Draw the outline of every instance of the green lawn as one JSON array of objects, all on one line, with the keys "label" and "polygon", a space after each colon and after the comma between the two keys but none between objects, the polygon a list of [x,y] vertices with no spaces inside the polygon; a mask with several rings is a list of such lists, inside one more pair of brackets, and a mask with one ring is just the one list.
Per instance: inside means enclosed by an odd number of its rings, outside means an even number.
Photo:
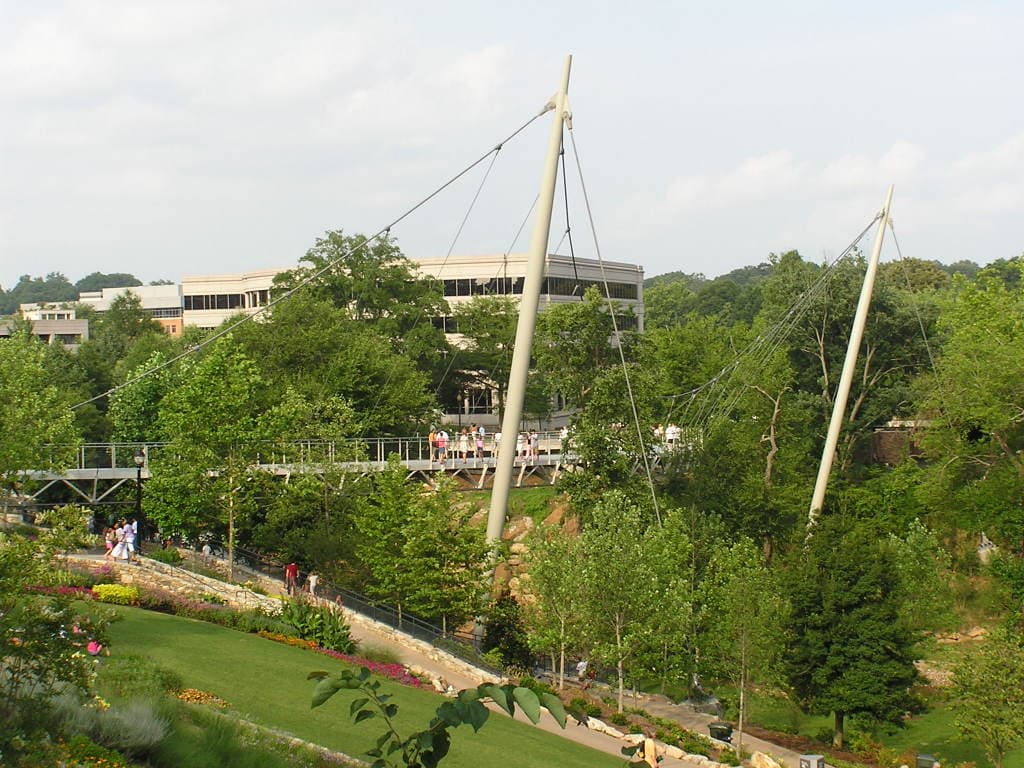
[{"label": "green lawn", "polygon": [[[123,619],[111,625],[112,654],[136,652],[181,675],[185,685],[214,693],[230,703],[232,710],[253,722],[288,732],[302,739],[359,757],[382,731],[375,719],[352,725],[347,702],[355,696],[342,692],[322,707],[312,710],[309,705],[313,683],[305,678],[312,669],[333,672],[345,666],[331,658],[211,624],[132,608],[117,608]],[[583,767],[622,766],[624,759],[600,753],[501,715],[493,715],[478,735],[466,727],[453,732],[453,746],[444,766],[454,768],[498,765]],[[401,711],[396,719],[400,730],[414,730],[425,726],[442,699],[438,695],[385,681],[384,687],[394,694]]]},{"label": "green lawn", "polygon": [[[880,741],[888,748],[899,754],[910,753],[930,754],[940,759],[941,763],[950,768],[958,763],[973,762],[980,766],[991,766],[980,746],[976,743],[963,740],[954,726],[952,712],[943,700],[934,700],[927,711],[906,721],[906,727],[881,736]],[[750,697],[749,714],[750,722],[773,730],[797,732],[806,736],[816,736],[820,731],[831,729],[833,719],[829,716],[810,716],[797,713],[791,704],[781,700],[755,694]],[[1024,768],[1024,747],[1008,753],[1003,768]]]}]

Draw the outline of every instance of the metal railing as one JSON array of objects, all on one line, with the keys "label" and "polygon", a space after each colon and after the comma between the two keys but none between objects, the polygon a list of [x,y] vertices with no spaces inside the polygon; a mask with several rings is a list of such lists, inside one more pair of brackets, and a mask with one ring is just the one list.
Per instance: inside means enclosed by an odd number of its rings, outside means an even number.
[{"label": "metal railing", "polygon": [[[296,465],[362,463],[385,464],[391,455],[397,455],[402,462],[429,462],[437,457],[426,436],[355,438],[337,441],[303,440],[289,442],[253,441],[241,445],[242,452],[261,465]],[[169,445],[162,442],[110,442],[106,443],[87,443],[74,446],[50,445],[51,464],[59,465],[69,461],[73,450],[74,464],[66,469],[119,469],[136,470],[135,457],[140,451],[145,459],[143,467],[148,469],[149,461]],[[562,439],[559,432],[538,432],[538,455],[547,456],[562,452]],[[482,453],[482,459],[493,460],[498,449],[492,433],[485,437]],[[451,432],[446,448],[449,462],[460,454],[459,433]],[[503,438],[502,447],[517,451],[517,437]],[[473,458],[477,452],[475,438],[470,437],[467,446],[468,457]]]},{"label": "metal railing", "polygon": [[[472,633],[457,629],[446,631],[427,620],[351,590],[343,589],[322,581],[317,586],[317,598],[337,604],[429,644],[495,676],[502,676],[502,670],[486,660],[479,651],[479,637]],[[278,582],[284,582],[284,565],[256,552],[236,548],[236,571],[247,570]],[[218,550],[217,555],[224,554]]]}]

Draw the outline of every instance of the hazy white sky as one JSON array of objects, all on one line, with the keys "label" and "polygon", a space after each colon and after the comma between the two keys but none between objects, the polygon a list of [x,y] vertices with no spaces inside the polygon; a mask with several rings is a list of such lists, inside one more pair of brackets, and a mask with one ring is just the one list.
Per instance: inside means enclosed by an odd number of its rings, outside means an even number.
[{"label": "hazy white sky", "polygon": [[[839,252],[881,206],[887,184],[895,183],[894,222],[905,256],[983,262],[1024,252],[1024,46],[1024,4],[1017,2],[484,2],[193,2],[0,0],[0,284],[10,288],[20,275],[62,271],[73,281],[94,270],[132,272],[145,280],[290,265],[327,229],[372,233],[534,114],[555,90],[565,53],[575,55],[570,96],[578,144],[604,258],[641,263],[649,276],[675,270],[716,275],[795,247],[815,261]],[[548,115],[502,151],[454,253],[505,252],[536,194],[549,126]],[[393,232],[411,257],[446,254],[482,175],[477,171]],[[572,234],[579,256],[595,255],[569,157]],[[566,213],[557,205],[551,245],[559,243]]]}]

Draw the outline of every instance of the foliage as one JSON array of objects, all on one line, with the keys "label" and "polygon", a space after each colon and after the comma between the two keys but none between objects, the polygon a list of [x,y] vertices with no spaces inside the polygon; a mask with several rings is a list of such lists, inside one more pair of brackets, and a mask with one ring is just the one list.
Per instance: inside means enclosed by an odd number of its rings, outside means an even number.
[{"label": "foliage", "polygon": [[534,650],[557,655],[558,685],[563,688],[567,653],[580,648],[583,632],[583,571],[579,566],[581,555],[579,538],[566,534],[562,527],[538,527],[530,536],[526,552],[527,572],[521,583],[525,598],[523,609],[523,620],[528,630],[527,641]]},{"label": "foliage", "polygon": [[841,516],[826,516],[816,525],[804,548],[795,548],[784,576],[784,587],[792,607],[789,624],[790,642],[786,659],[789,682],[801,703],[813,711],[835,714],[834,746],[843,747],[845,715],[865,713],[882,721],[900,724],[909,703],[908,689],[916,678],[912,649],[917,639],[914,630],[903,623],[902,591],[892,549],[867,526]]},{"label": "foliage", "polygon": [[459,691],[455,699],[444,702],[426,728],[405,737],[397,730],[394,721],[399,707],[391,701],[392,695],[380,692],[380,682],[370,678],[370,670],[364,667],[357,672],[345,670],[333,677],[324,672],[312,672],[308,677],[319,681],[314,689],[311,706],[318,707],[342,690],[357,690],[362,696],[353,700],[349,708],[354,723],[378,717],[384,721],[385,731],[378,738],[374,747],[366,752],[373,759],[372,768],[386,768],[390,766],[402,766],[432,768],[440,763],[447,754],[451,743],[449,730],[464,725],[470,725],[476,733],[488,720],[490,713],[483,702],[492,701],[509,715],[514,716],[517,705],[534,725],[539,721],[541,708],[547,709],[561,726],[565,728],[566,714],[561,702],[556,696],[545,692],[539,696],[527,688],[489,683],[482,684],[476,688]]},{"label": "foliage", "polygon": [[1024,744],[1024,650],[1019,633],[1007,628],[1002,628],[981,641],[980,647],[972,654],[964,656],[953,669],[954,679],[951,702],[956,715],[956,726],[963,736],[979,741],[996,768],[1002,768],[1007,751]]},{"label": "foliage", "polygon": [[985,531],[995,542],[1022,548],[1024,515],[1024,461],[1020,458],[1024,445],[1024,362],[1018,352],[1024,342],[1024,281],[1013,286],[985,270],[974,284],[958,279],[939,322],[943,338],[934,376],[922,379],[922,408],[935,416],[922,441],[935,463],[932,473],[936,489],[936,507],[963,510],[968,514],[954,521],[975,532]]},{"label": "foliage", "polygon": [[730,546],[720,545],[714,553],[706,576],[702,583],[705,639],[702,645],[701,661],[716,679],[729,679],[739,690],[739,701],[736,749],[742,752],[743,736],[747,713],[746,697],[751,687],[758,683],[776,683],[781,681],[781,659],[785,644],[784,628],[787,618],[788,606],[781,594],[774,574],[767,568],[757,547],[748,539],[741,539]]},{"label": "foliage", "polygon": [[140,598],[140,593],[137,587],[117,584],[100,584],[93,587],[93,591],[99,601],[102,602],[120,605],[135,605],[139,604]]},{"label": "foliage", "polygon": [[652,610],[655,581],[651,562],[645,552],[645,533],[652,521],[651,515],[620,492],[606,493],[593,512],[593,518],[581,534],[583,593],[582,609],[586,634],[596,659],[614,666],[618,683],[618,710],[622,712],[626,677],[643,643]]},{"label": "foliage", "polygon": [[0,758],[14,757],[37,737],[44,738],[52,717],[54,696],[63,692],[87,694],[93,685],[97,656],[107,645],[107,617],[90,602],[76,600],[75,595],[43,594],[28,590],[30,586],[44,582],[51,563],[60,552],[81,542],[86,513],[78,507],[49,509],[44,521],[47,525],[34,540],[0,533],[0,697]]},{"label": "foliage", "polygon": [[332,607],[302,599],[293,599],[285,603],[280,617],[283,622],[294,628],[301,638],[315,642],[320,647],[344,653],[351,653],[355,651],[356,643],[351,637],[349,628],[342,613]]},{"label": "foliage", "polygon": [[27,469],[41,470],[62,468],[72,462],[78,437],[73,416],[65,395],[49,381],[45,364],[45,345],[27,334],[17,334],[0,341],[0,432],[3,436],[0,446],[0,490],[19,487],[23,483],[17,472]]},{"label": "foliage", "polygon": [[160,548],[153,547],[146,550],[146,557],[155,561],[171,565],[177,565],[183,561],[183,557],[176,547]]},{"label": "foliage", "polygon": [[485,653],[493,649],[499,651],[503,664],[528,668],[533,661],[523,622],[521,605],[507,590],[503,590],[487,609],[484,619],[484,635],[482,649]]}]

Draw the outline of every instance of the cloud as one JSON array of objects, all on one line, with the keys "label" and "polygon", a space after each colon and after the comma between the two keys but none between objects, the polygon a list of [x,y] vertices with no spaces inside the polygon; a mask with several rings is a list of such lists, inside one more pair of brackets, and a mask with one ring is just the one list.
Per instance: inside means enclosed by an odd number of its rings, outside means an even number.
[{"label": "cloud", "polygon": [[694,208],[720,208],[739,203],[751,203],[770,198],[800,185],[805,171],[788,150],[778,150],[765,154],[746,158],[733,168],[716,177],[702,176],[680,176],[671,180],[665,194],[665,206],[672,213]]}]

